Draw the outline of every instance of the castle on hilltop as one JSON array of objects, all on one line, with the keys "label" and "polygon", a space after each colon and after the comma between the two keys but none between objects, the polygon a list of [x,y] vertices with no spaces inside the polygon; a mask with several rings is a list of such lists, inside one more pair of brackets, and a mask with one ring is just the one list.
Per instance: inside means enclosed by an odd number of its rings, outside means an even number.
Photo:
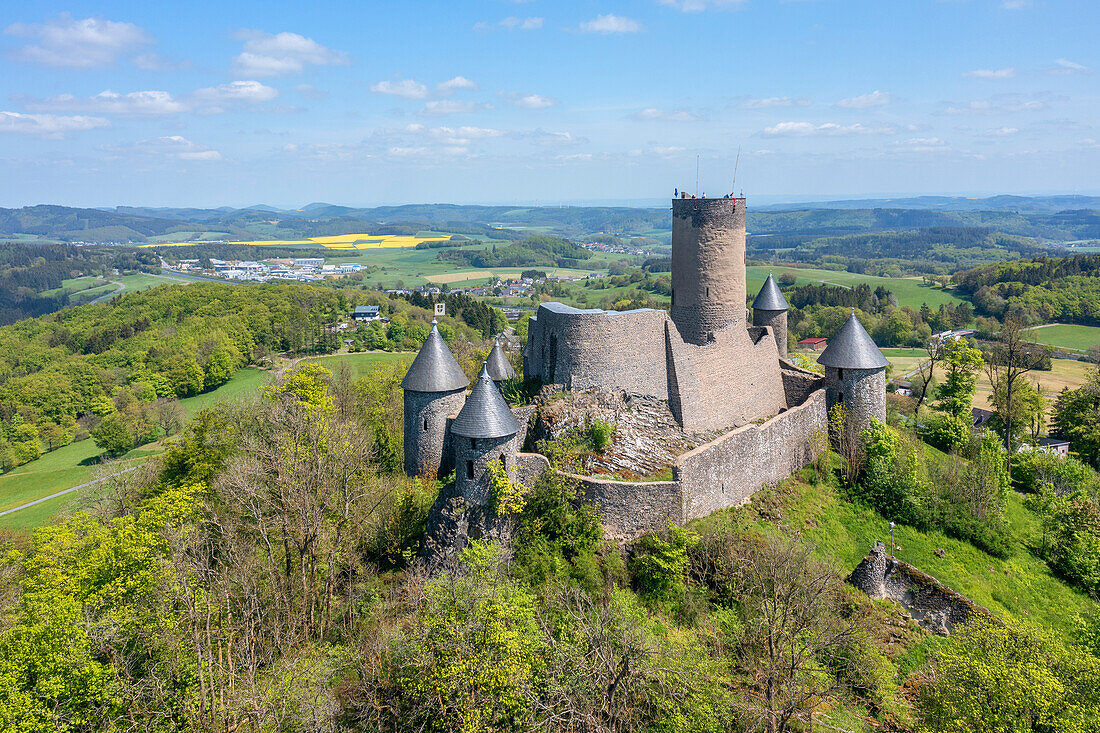
[{"label": "castle on hilltop", "polygon": [[[855,430],[874,418],[885,420],[885,359],[853,313],[819,358],[825,376],[798,368],[787,360],[787,302],[770,274],[753,302],[751,318],[747,309],[745,198],[683,198],[672,200],[672,301],[670,311],[643,309],[620,312],[578,309],[559,303],[543,303],[529,320],[528,339],[523,354],[524,376],[542,381],[543,393],[596,394],[613,413],[616,430],[642,435],[640,451],[672,441],[688,449],[672,458],[672,480],[626,481],[601,475],[578,476],[584,500],[598,505],[609,537],[630,538],[673,521],[680,523],[745,501],[762,486],[785,478],[814,459],[828,424],[827,410],[842,402]],[[499,461],[512,479],[529,483],[550,465],[544,456],[522,451],[540,405],[510,408],[496,384],[514,375],[504,354],[496,344],[469,396],[468,381],[435,327],[403,380],[405,416],[405,469],[411,475],[443,475],[455,470],[455,483],[438,501],[432,517],[441,544],[495,531],[489,507],[490,461]]]}]

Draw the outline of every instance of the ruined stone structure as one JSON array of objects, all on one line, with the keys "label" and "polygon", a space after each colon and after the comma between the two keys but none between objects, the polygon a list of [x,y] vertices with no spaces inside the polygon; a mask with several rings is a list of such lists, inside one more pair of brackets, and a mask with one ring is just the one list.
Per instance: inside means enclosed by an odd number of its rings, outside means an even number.
[{"label": "ruined stone structure", "polygon": [[[844,401],[855,424],[864,425],[873,417],[885,419],[885,360],[854,315],[821,356],[827,376],[807,372],[786,361],[787,302],[770,276],[753,303],[752,326],[747,323],[745,253],[745,198],[673,200],[672,311],[645,309],[621,312],[577,309],[560,303],[543,303],[530,320],[524,358],[524,376],[541,380],[546,392],[597,393],[629,412],[644,408],[627,430],[635,456],[639,448],[638,435],[647,435],[650,445],[659,442],[672,480],[628,481],[600,475],[578,476],[583,500],[599,506],[608,536],[623,540],[746,502],[763,484],[779,482],[811,461],[827,425],[827,406]],[[467,536],[507,536],[507,520],[491,516],[488,462],[499,459],[511,479],[530,483],[550,466],[545,456],[522,452],[533,407],[509,409],[497,383],[514,375],[504,353],[496,345],[469,397],[464,396],[466,381],[435,329],[406,376],[406,468],[411,475],[455,470],[455,483],[443,492],[429,520],[428,534],[434,554]],[[672,444],[681,452],[667,454]]]}]

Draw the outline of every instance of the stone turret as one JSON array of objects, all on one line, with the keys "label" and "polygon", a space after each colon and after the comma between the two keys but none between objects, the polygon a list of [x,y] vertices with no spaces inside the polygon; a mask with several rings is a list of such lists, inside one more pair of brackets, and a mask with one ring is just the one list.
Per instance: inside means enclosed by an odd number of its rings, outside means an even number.
[{"label": "stone turret", "polygon": [[511,378],[515,377],[515,372],[511,364],[498,341],[496,342],[487,359],[486,364],[490,377],[498,384]]},{"label": "stone turret", "polygon": [[885,393],[885,372],[888,362],[857,318],[854,311],[841,330],[830,342],[817,361],[825,367],[826,403],[828,409],[839,403],[845,404],[848,413],[850,430],[862,430],[873,417],[884,422],[886,418]]},{"label": "stone turret", "polygon": [[682,198],[673,200],[672,269],[672,301],[670,315],[684,341],[701,345],[710,341],[712,333],[732,323],[745,321],[746,286],[745,255],[746,239],[745,198]]},{"label": "stone turret", "polygon": [[466,388],[469,382],[438,330],[434,321],[431,331],[402,381],[404,393],[404,452],[406,473],[411,476],[429,475],[434,477],[450,471],[452,451],[447,450],[449,442],[447,419],[458,412],[464,404]]},{"label": "stone turret", "polygon": [[499,460],[510,474],[515,472],[518,434],[520,426],[485,365],[476,383],[451,428],[454,456],[456,493],[473,506],[486,506],[490,503],[489,472],[487,464],[494,459]]},{"label": "stone turret", "polygon": [[773,277],[770,273],[767,279],[757,295],[753,303],[753,325],[759,327],[771,327],[781,359],[787,357],[787,314],[789,306]]}]

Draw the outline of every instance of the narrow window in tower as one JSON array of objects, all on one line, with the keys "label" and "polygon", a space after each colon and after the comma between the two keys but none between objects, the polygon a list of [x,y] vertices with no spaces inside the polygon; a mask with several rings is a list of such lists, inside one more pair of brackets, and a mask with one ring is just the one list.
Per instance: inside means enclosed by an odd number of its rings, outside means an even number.
[{"label": "narrow window in tower", "polygon": [[843,392],[839,392],[841,393],[838,393],[838,403],[843,403],[844,401],[844,396]]},{"label": "narrow window in tower", "polygon": [[674,289],[670,289],[670,300],[672,305],[675,305],[675,293]]},{"label": "narrow window in tower", "polygon": [[838,368],[838,380],[842,380],[843,378],[843,370],[842,368]]},{"label": "narrow window in tower", "polygon": [[471,448],[475,450],[477,446],[476,442],[476,438],[471,438]]},{"label": "narrow window in tower", "polygon": [[423,427],[424,431],[428,431],[429,427],[429,421],[427,417],[425,417],[423,423]]},{"label": "narrow window in tower", "polygon": [[466,460],[466,473],[468,479],[474,479],[474,464],[472,460]]},{"label": "narrow window in tower", "polygon": [[500,454],[500,461],[502,466],[506,471],[507,469],[507,463],[505,454],[501,453],[503,454]]},{"label": "narrow window in tower", "polygon": [[709,300],[709,287],[706,287],[705,290],[705,298]]}]

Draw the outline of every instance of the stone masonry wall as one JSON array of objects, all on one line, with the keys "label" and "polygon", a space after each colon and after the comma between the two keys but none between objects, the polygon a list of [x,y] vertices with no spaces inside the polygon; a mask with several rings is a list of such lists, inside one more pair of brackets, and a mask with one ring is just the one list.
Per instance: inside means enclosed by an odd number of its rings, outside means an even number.
[{"label": "stone masonry wall", "polygon": [[464,388],[450,392],[428,393],[405,390],[403,399],[404,411],[404,447],[405,471],[408,476],[438,475],[449,472],[454,459],[449,450],[448,417],[460,411],[464,403],[466,394]]},{"label": "stone masonry wall", "polygon": [[880,541],[874,545],[871,553],[857,566],[847,580],[872,598],[893,600],[905,607],[922,626],[938,634],[945,635],[952,633],[955,625],[968,621],[973,614],[978,613],[995,619],[988,610],[939,582],[933,577],[906,563],[887,555],[884,544]]},{"label": "stone masonry wall", "polygon": [[788,407],[803,404],[812,393],[824,387],[825,380],[822,375],[799,368],[784,360],[781,364],[781,371],[784,390]]},{"label": "stone masonry wall", "polygon": [[621,312],[577,309],[558,303],[541,304],[535,318],[531,320],[525,357],[525,375],[539,377],[545,384],[561,384],[567,390],[580,391],[596,387],[606,390],[619,390],[667,399],[667,378],[665,368],[664,326],[668,319],[666,312],[647,309]]},{"label": "stone masonry wall", "polygon": [[760,425],[745,425],[689,452],[678,459],[674,474],[681,487],[684,521],[708,515],[719,509],[744,504],[755,491],[769,483],[778,483],[813,460],[810,438],[816,431],[827,429],[824,390],[819,390],[811,395],[806,402],[783,413]]},{"label": "stone masonry wall", "polygon": [[686,341],[697,344],[706,344],[709,333],[732,323],[744,324],[746,296],[745,249],[746,245],[745,199],[674,199],[672,209],[672,294],[671,317]]},{"label": "stone masonry wall", "polygon": [[763,331],[754,343],[743,323],[736,323],[714,332],[714,341],[705,346],[698,346],[684,341],[671,322],[666,329],[670,409],[688,433],[724,429],[776,414],[787,405],[775,341]]}]

